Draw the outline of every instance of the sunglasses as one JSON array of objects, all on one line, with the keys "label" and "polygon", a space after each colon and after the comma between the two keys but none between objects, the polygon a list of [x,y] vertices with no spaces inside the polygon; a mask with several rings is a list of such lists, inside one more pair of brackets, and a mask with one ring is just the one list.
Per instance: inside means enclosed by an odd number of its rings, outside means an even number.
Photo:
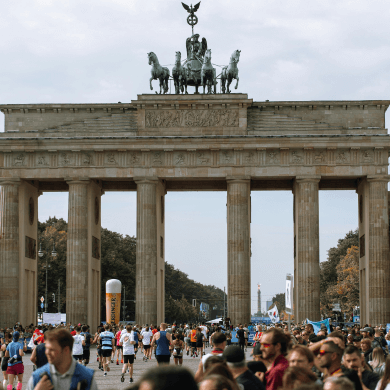
[{"label": "sunglasses", "polygon": [[272,345],[274,345],[274,343],[261,343],[259,344],[265,348],[268,348]]},{"label": "sunglasses", "polygon": [[323,356],[327,354],[328,353],[332,353],[332,351],[330,351],[320,350],[318,354],[319,356]]}]

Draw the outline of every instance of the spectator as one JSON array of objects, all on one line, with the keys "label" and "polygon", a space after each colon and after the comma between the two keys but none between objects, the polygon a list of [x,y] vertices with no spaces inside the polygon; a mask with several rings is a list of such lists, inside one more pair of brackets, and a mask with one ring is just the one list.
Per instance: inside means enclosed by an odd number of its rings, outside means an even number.
[{"label": "spectator", "polygon": [[326,390],[355,390],[355,387],[353,383],[347,378],[342,376],[340,377],[330,377],[325,380],[323,389]]},{"label": "spectator", "polygon": [[235,346],[228,346],[224,351],[222,356],[226,361],[228,367],[237,383],[243,385],[244,390],[265,390],[264,386],[260,379],[251,372],[246,365],[245,360],[245,354],[241,347]]},{"label": "spectator", "polygon": [[267,359],[270,365],[267,372],[265,374],[265,381],[267,390],[277,390],[282,384],[284,371],[288,368],[288,362],[284,355],[287,353],[287,346],[290,340],[288,335],[284,334],[280,329],[272,328],[263,334],[261,341],[261,348],[263,359]]},{"label": "spectator", "polygon": [[342,354],[343,352],[341,348],[332,341],[326,341],[322,346],[319,351],[317,356],[318,360],[318,365],[319,369],[323,372],[323,379],[333,376],[341,376],[342,374],[341,366]]},{"label": "spectator", "polygon": [[238,389],[236,385],[230,380],[224,376],[220,375],[210,375],[212,376],[208,376],[200,383],[199,390],[236,390]]},{"label": "spectator", "polygon": [[310,384],[315,383],[317,379],[316,375],[309,369],[295,366],[294,367],[290,367],[284,372],[283,379],[283,390],[290,390],[294,389],[300,385],[305,383]]},{"label": "spectator", "polygon": [[386,358],[385,368],[383,377],[380,380],[377,385],[376,390],[390,390],[390,356]]},{"label": "spectator", "polygon": [[385,357],[383,349],[379,347],[375,347],[372,353],[372,360],[367,363],[372,367],[373,371],[379,375],[381,377],[383,376],[385,369]]},{"label": "spectator", "polygon": [[343,361],[346,368],[354,370],[357,372],[362,384],[364,390],[371,389],[369,390],[374,390],[380,378],[376,373],[368,371],[365,367],[365,362],[364,357],[356,347],[352,346],[348,346],[344,352]]}]

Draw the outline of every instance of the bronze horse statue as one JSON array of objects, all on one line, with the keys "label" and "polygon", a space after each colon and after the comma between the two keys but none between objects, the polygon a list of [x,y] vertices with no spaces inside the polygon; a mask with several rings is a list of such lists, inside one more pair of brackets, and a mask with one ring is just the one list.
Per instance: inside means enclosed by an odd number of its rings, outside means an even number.
[{"label": "bronze horse statue", "polygon": [[152,65],[150,83],[150,89],[153,90],[152,81],[153,80],[159,80],[160,90],[160,94],[164,93],[164,94],[168,92],[168,81],[170,73],[169,74],[169,69],[160,65],[157,57],[155,53],[151,51],[148,55],[149,61],[149,65]]},{"label": "bronze horse statue", "polygon": [[177,50],[175,57],[175,65],[172,70],[172,75],[174,82],[175,90],[175,94],[180,94],[180,90],[183,94],[184,92],[184,86],[185,88],[185,94],[188,94],[187,89],[187,70],[181,64],[181,52]]},{"label": "bronze horse statue", "polygon": [[[201,70],[201,85],[203,85],[203,93],[205,93],[205,88],[207,84],[208,90],[208,94],[214,93],[215,95],[216,91],[216,72],[211,63],[211,50],[207,49],[205,53],[203,64]],[[212,86],[214,86],[214,88],[212,91]]]},{"label": "bronze horse statue", "polygon": [[[223,68],[222,70],[221,77],[222,93],[229,93],[231,92],[229,88],[231,83],[235,78],[237,81],[235,88],[236,90],[238,87],[239,79],[238,75],[239,71],[237,67],[237,64],[239,61],[240,54],[241,50],[236,50],[231,54],[229,65]],[[225,84],[227,80],[227,90],[226,92]]]}]

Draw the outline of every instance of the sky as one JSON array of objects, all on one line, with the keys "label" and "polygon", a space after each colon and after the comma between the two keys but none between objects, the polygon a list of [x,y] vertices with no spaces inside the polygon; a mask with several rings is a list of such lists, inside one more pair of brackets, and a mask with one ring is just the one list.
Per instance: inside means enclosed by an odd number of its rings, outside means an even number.
[{"label": "sky", "polygon": [[[49,0],[17,0],[3,3],[0,21],[0,103],[95,103],[128,102],[137,99],[137,94],[149,93],[150,68],[147,57],[148,52],[155,51],[161,64],[172,68],[177,50],[185,54],[185,39],[191,35],[191,27],[186,23],[187,13],[178,0],[68,0],[64,2]],[[245,93],[255,101],[274,100],[352,100],[389,99],[390,81],[390,8],[387,1],[368,0],[362,1],[333,0],[329,1],[295,0],[265,1],[202,0],[197,16],[199,20],[194,32],[206,38],[215,64],[226,65],[233,51],[239,49],[241,53],[239,65],[240,80],[237,92]],[[166,260],[199,282],[223,288],[227,283],[226,192],[171,192],[166,195]],[[292,193],[285,191],[269,192],[252,192],[252,282],[251,287],[252,313],[257,310],[257,283],[261,284],[263,311],[266,301],[284,290],[286,273],[293,273],[293,244]],[[336,241],[357,227],[357,194],[353,191],[320,191],[320,261],[326,260],[328,248],[338,245]],[[136,194],[132,192],[107,192],[102,198],[102,226],[122,234],[136,235]],[[67,219],[67,193],[45,194],[39,198],[39,220],[46,220],[50,215]],[[3,128],[4,116],[0,113],[0,132]],[[153,81],[155,91],[159,82]]]}]

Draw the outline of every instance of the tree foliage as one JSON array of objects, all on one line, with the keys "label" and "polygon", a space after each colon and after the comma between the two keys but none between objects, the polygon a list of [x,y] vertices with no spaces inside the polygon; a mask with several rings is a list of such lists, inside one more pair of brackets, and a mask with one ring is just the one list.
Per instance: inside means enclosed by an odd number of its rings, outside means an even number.
[{"label": "tree foliage", "polygon": [[[341,301],[340,296],[334,295],[337,290],[336,286],[341,282],[339,278],[340,272],[344,272],[342,267],[345,267],[345,259],[346,257],[351,261],[356,254],[358,263],[359,259],[358,249],[359,245],[359,233],[357,229],[354,231],[349,231],[343,239],[339,239],[337,247],[330,248],[328,251],[328,260],[324,262],[320,263],[320,296],[321,312],[325,317],[331,315],[333,303]],[[359,274],[357,274],[357,283],[359,283]],[[357,293],[358,295],[359,286],[357,288]],[[354,247],[353,251],[349,250]],[[356,302],[355,298],[352,302]],[[342,263],[341,267],[338,266]],[[358,303],[353,304],[357,305]]]},{"label": "tree foliage", "polygon": [[283,311],[285,311],[285,293],[278,293],[280,294],[276,294],[272,299],[272,301],[273,305],[272,304],[271,308],[276,304],[277,307],[280,314]]},{"label": "tree foliage", "polygon": [[[136,241],[135,237],[120,234],[101,228],[101,320],[105,320],[105,285],[108,279],[119,279],[125,292],[126,305],[126,320],[135,320],[135,314]],[[67,221],[53,217],[42,223],[38,222],[38,236],[41,240],[44,256],[38,259],[38,297],[45,296],[46,278],[46,258],[48,262],[48,312],[57,312],[58,304],[58,286],[60,280],[61,286],[61,312],[66,313],[66,261],[67,239]],[[165,294],[166,320],[170,322],[174,321],[181,322],[196,320],[198,318],[200,302],[208,303],[211,307],[223,308],[224,291],[214,286],[206,286],[190,279],[187,274],[177,269],[172,265],[165,263]],[[57,255],[54,259],[51,255],[54,241]],[[56,303],[51,302],[52,293],[56,293]],[[196,299],[197,307],[192,306],[192,299]],[[121,320],[123,314],[121,309]]]}]

